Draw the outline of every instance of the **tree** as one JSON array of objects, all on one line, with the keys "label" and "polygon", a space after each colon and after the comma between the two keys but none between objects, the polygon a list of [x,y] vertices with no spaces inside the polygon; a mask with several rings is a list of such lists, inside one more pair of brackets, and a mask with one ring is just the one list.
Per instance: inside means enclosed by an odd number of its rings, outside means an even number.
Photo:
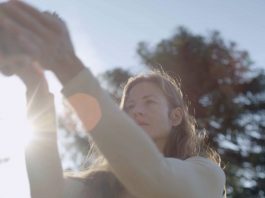
[{"label": "tree", "polygon": [[129,71],[123,69],[118,67],[115,68],[111,70],[108,70],[98,76],[98,78],[102,83],[102,84],[105,89],[113,98],[118,103],[122,95],[122,88],[123,86],[132,75]]},{"label": "tree", "polygon": [[67,102],[63,100],[63,112],[61,112],[58,118],[58,140],[59,150],[60,156],[62,160],[62,165],[64,170],[73,170],[73,171],[82,169],[89,164],[86,160],[90,148],[90,144],[88,140],[89,139],[81,122],[74,111],[72,109]]},{"label": "tree", "polygon": [[[227,177],[227,185],[228,197],[265,197],[265,177],[264,173],[265,155],[265,137],[264,133],[265,121],[265,91],[265,76],[264,71],[255,71],[252,67],[253,63],[249,55],[246,51],[238,49],[237,45],[233,42],[225,42],[217,31],[212,32],[209,36],[194,35],[182,26],[171,38],[163,40],[153,47],[148,46],[148,44],[143,42],[139,43],[137,51],[143,62],[151,69],[162,69],[171,75],[181,80],[182,89],[190,102],[191,113],[195,116],[198,121],[199,128],[206,128],[209,132],[209,142],[218,150],[222,157],[224,164]],[[118,90],[121,77],[115,79],[115,70],[104,73],[106,81]],[[121,75],[127,71],[117,70]]]}]

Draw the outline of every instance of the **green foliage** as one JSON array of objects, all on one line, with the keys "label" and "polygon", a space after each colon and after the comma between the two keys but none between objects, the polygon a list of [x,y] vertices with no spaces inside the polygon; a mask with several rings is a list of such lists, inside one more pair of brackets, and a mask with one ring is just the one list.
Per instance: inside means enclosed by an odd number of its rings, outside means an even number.
[{"label": "green foliage", "polygon": [[[251,68],[252,62],[249,55],[246,51],[238,49],[237,45],[233,42],[226,42],[222,39],[220,34],[216,31],[205,37],[192,34],[186,28],[181,27],[171,38],[163,40],[156,45],[152,47],[143,42],[139,43],[137,51],[143,62],[151,69],[162,69],[177,78],[181,80],[183,90],[190,102],[190,109],[198,121],[199,128],[206,128],[209,132],[209,141],[221,154],[227,177],[227,187],[228,197],[265,197],[265,176],[264,172],[265,156],[265,137],[264,133],[265,121],[265,75],[263,71],[258,71]],[[115,92],[119,92],[121,82],[128,77],[127,72],[121,69],[116,69],[111,71],[106,72],[103,76],[109,86],[111,85]],[[122,74],[126,74],[123,79]]]},{"label": "green foliage", "polygon": [[122,88],[127,81],[132,75],[130,72],[123,69],[117,67],[111,70],[106,71],[103,73],[98,76],[100,77],[98,77],[106,91],[112,96],[115,101],[119,103],[119,101],[122,95]]},{"label": "green foliage", "polygon": [[63,170],[78,170],[82,169],[84,164],[87,163],[86,158],[90,148],[90,144],[86,133],[81,122],[73,111],[67,103],[63,103],[64,105],[64,111],[60,115],[58,121],[59,126],[58,137],[60,156],[62,160]]},{"label": "green foliage", "polygon": [[177,33],[170,38],[163,40],[154,47],[150,49],[146,43],[140,43],[137,50],[144,63],[151,68],[157,68],[161,67],[166,71],[182,80],[182,88],[191,102],[191,109],[195,111],[195,116],[200,127],[204,127],[209,130],[209,137],[211,142],[220,152],[226,168],[228,191],[229,196],[238,197],[253,197],[264,196],[264,152],[265,138],[264,134],[265,120],[264,112],[265,96],[265,77],[264,72],[260,71],[255,74],[251,69],[252,61],[246,51],[238,50],[236,44],[232,42],[227,43],[223,40],[218,32],[213,32],[207,37],[203,37],[198,35],[194,35],[183,28],[179,28]]},{"label": "green foliage", "polygon": [[[215,147],[221,155],[227,178],[227,191],[228,197],[240,198],[245,197],[265,197],[265,133],[265,71],[252,69],[252,62],[250,56],[246,51],[238,49],[237,45],[233,42],[225,42],[219,33],[215,31],[206,36],[194,35],[186,29],[181,26],[171,38],[163,40],[156,45],[151,47],[146,43],[143,42],[139,43],[137,51],[143,62],[151,69],[162,69],[176,78],[181,80],[182,88],[190,104],[190,111],[197,119],[199,128],[206,128],[209,132],[209,143]],[[62,156],[65,160],[75,162],[72,166],[68,164],[67,168],[75,168],[81,165],[84,158],[89,148],[89,144],[86,137],[82,135],[80,127],[76,125],[76,120],[72,118],[72,113],[67,112],[60,121],[60,128],[64,131],[63,135],[66,140],[62,148]],[[122,93],[122,86],[132,74],[128,71],[120,68],[107,71],[98,77],[102,85],[113,97],[118,103]]]}]

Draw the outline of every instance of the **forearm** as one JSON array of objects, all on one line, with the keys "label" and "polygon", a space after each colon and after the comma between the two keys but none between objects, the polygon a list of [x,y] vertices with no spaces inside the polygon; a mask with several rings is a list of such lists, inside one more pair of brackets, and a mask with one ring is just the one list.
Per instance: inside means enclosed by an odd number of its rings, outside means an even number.
[{"label": "forearm", "polygon": [[52,71],[64,87],[64,85],[65,85],[72,79],[81,71],[85,68],[85,67],[81,60],[74,54],[73,55],[62,58],[61,61],[57,62],[56,64],[57,66],[53,68],[52,68],[51,72]]},{"label": "forearm", "polygon": [[[91,135],[99,148],[103,154],[108,160],[116,175],[123,183],[127,189],[134,193],[144,195],[145,192],[155,194],[155,187],[161,184],[158,179],[160,174],[166,167],[164,158],[152,141],[142,129],[138,126],[122,111],[118,107],[104,91],[100,87],[97,81],[89,71],[82,71],[79,77],[68,83],[64,93],[68,98],[69,101],[76,111],[87,129],[91,131]],[[151,188],[146,189],[147,185],[149,188],[151,184]]]},{"label": "forearm", "polygon": [[34,198],[62,198],[63,188],[63,183],[62,170],[58,153],[56,139],[55,134],[45,134],[39,135],[27,145],[25,152],[26,165],[30,187],[31,197]]},{"label": "forearm", "polygon": [[33,137],[27,146],[25,152],[26,164],[30,186],[31,194],[31,198],[44,198],[49,197],[54,198],[58,198],[62,197],[63,189],[63,184],[62,169],[58,152],[57,144],[56,129],[56,124],[54,104],[53,97],[48,91],[43,83],[39,83],[34,89],[29,89],[27,93],[27,111],[29,119],[33,129]]}]

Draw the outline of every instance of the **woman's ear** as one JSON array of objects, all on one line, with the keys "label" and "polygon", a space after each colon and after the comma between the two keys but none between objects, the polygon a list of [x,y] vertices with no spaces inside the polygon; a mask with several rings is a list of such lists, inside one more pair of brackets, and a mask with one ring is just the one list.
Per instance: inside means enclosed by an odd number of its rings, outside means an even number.
[{"label": "woman's ear", "polygon": [[182,121],[183,117],[183,111],[181,107],[177,107],[173,109],[172,109],[170,114],[170,118],[172,122],[173,127],[174,126],[178,126]]}]

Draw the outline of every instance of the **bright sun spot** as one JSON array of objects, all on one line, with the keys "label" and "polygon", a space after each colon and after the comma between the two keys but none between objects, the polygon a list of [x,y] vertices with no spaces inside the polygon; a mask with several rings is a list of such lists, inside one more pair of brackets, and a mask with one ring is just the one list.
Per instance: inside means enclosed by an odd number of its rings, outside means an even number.
[{"label": "bright sun spot", "polygon": [[[10,157],[10,155],[15,154],[19,150],[23,149],[29,142],[33,136],[33,127],[27,119],[26,110],[26,100],[25,93],[26,91],[24,86],[19,79],[15,77],[11,77],[7,78],[0,75],[0,88],[1,92],[0,103],[0,158],[4,156]],[[49,86],[51,91],[57,93],[61,90],[61,85],[57,82],[54,76],[47,72],[47,78],[52,82],[52,86]],[[59,99],[54,102],[59,103],[60,97],[56,96]],[[62,109],[56,109],[59,111]]]},{"label": "bright sun spot", "polygon": [[[30,142],[33,137],[32,126],[27,119],[25,90],[24,86],[19,79],[15,77],[11,77],[7,78],[0,75],[0,88],[1,92],[0,101],[0,176],[0,186],[4,186],[4,188],[0,188],[0,198],[5,197],[11,198],[15,198],[19,197],[28,198],[30,197],[28,180],[26,168],[24,152],[25,152],[25,146]],[[52,82],[52,86],[50,86],[51,91],[57,93],[59,92],[61,88],[57,81],[56,82],[54,77],[48,73],[47,78]],[[59,100],[54,102],[59,103]]]},{"label": "bright sun spot", "polygon": [[32,131],[32,127],[29,124],[26,119],[6,119],[0,121],[0,156],[11,156],[16,154],[19,150],[24,149],[27,144],[31,139],[33,135]]},{"label": "bright sun spot", "polygon": [[4,188],[0,188],[0,197],[17,198],[17,197],[30,198],[29,185],[27,177],[24,154],[25,147],[28,143],[32,137],[32,131],[30,126],[26,118],[26,109],[25,88],[22,84],[18,79],[14,77],[10,78],[5,78],[0,76],[0,88],[1,92],[0,103],[0,176],[1,174],[0,182],[0,186],[4,186]]},{"label": "bright sun spot", "polygon": [[13,155],[19,150],[24,149],[25,145],[29,142],[32,135],[31,128],[26,118],[25,91],[24,87],[22,86],[20,82],[18,83],[16,78],[11,79],[7,79],[1,80],[2,82],[0,88],[2,87],[0,111],[0,157]]}]

